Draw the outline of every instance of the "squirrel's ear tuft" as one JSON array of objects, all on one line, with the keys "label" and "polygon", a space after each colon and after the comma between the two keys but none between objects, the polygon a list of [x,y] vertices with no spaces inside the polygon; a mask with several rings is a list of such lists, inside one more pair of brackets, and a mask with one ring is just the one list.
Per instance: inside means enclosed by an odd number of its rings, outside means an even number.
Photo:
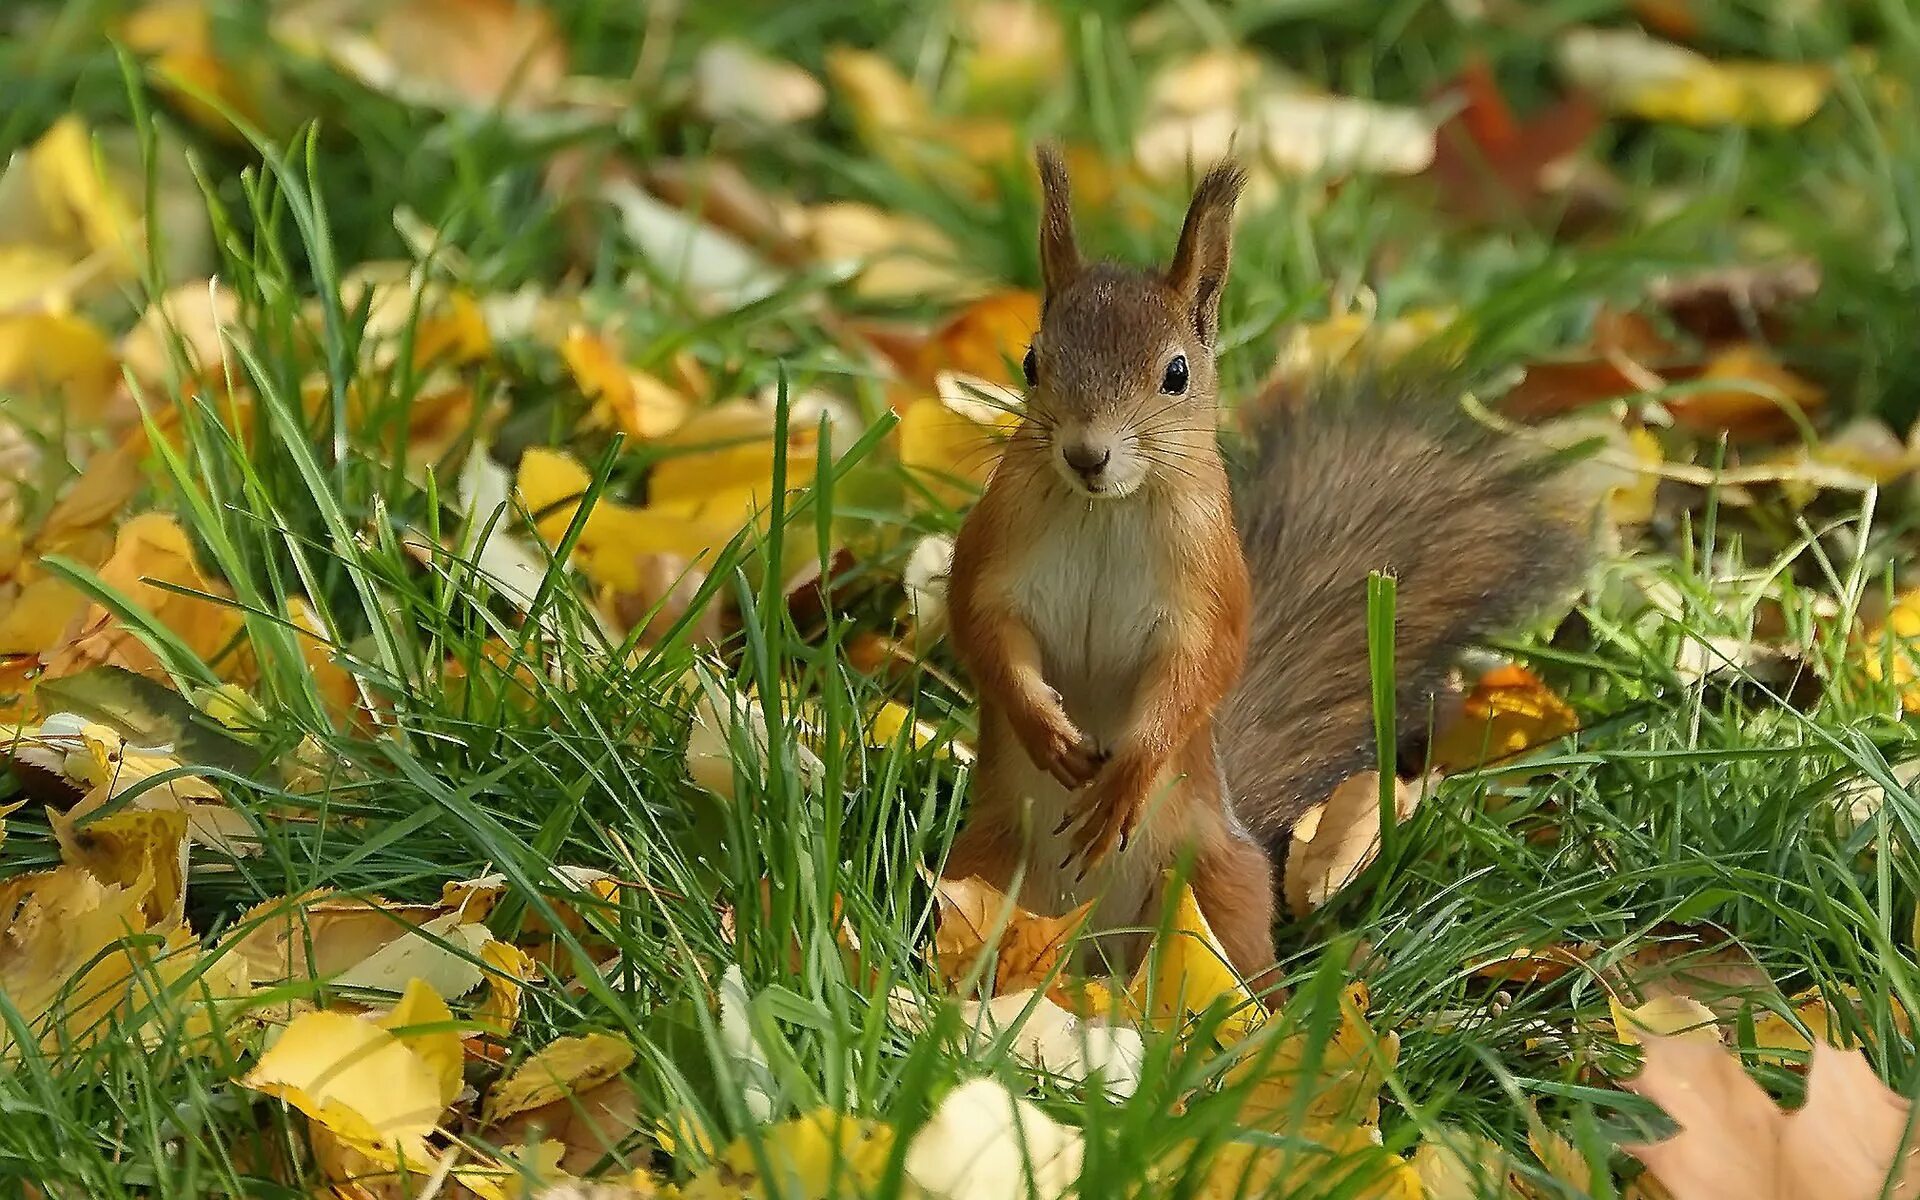
[{"label": "squirrel's ear tuft", "polygon": [[1043,143],[1035,151],[1043,206],[1039,234],[1039,253],[1044,294],[1049,297],[1065,286],[1080,269],[1080,259],[1075,237],[1067,168],[1058,146]]},{"label": "squirrel's ear tuft", "polygon": [[1187,306],[1195,331],[1204,344],[1211,346],[1217,334],[1220,302],[1229,267],[1234,208],[1247,180],[1246,172],[1234,163],[1222,163],[1212,168],[1201,181],[1193,196],[1166,281]]}]

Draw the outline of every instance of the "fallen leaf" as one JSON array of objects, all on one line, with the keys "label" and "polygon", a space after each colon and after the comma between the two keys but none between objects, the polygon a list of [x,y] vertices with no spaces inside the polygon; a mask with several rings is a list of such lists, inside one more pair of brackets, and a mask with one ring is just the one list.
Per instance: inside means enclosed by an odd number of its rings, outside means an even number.
[{"label": "fallen leaf", "polygon": [[1158,1027],[1178,1031],[1190,1020],[1217,1007],[1223,1016],[1214,1035],[1226,1043],[1239,1041],[1266,1023],[1268,1012],[1238,976],[1209,925],[1191,886],[1183,884],[1175,900],[1171,924],[1158,938],[1127,989],[1131,1009]]},{"label": "fallen leaf", "polygon": [[1500,762],[1562,738],[1578,729],[1578,720],[1569,706],[1542,680],[1522,666],[1508,664],[1482,674],[1464,701],[1460,718],[1437,734],[1428,753],[1433,766],[1448,772],[1465,771]]},{"label": "fallen leaf", "polygon": [[[149,936],[146,916],[153,872],[146,870],[130,885],[104,883],[80,866],[64,865],[50,870],[14,876],[0,886],[0,990],[48,1055],[86,1049],[138,1014],[145,1015],[140,1026],[126,1031],[140,1036],[166,1014],[156,1003],[199,960],[201,950],[184,927],[177,927],[162,940]],[[12,1025],[0,1024],[0,1052],[15,1045]]]},{"label": "fallen leaf", "polygon": [[[1096,1078],[1105,1092],[1116,1099],[1132,1096],[1137,1089],[1145,1059],[1145,1045],[1138,1030],[1103,1019],[1085,1020],[1033,989],[1001,995],[986,1001],[960,1001],[957,1008],[969,1037],[959,1039],[956,1050],[976,1056],[996,1045],[1002,1045],[1017,1062],[1065,1083],[1080,1084]],[[888,998],[888,1011],[895,1024],[915,1035],[933,1028],[935,1014],[910,988],[896,987]]]},{"label": "fallen leaf", "polygon": [[446,1106],[441,1094],[443,1077],[435,1065],[372,1020],[337,1012],[308,1012],[295,1017],[242,1081],[244,1087],[280,1098],[349,1143],[394,1152],[416,1163],[431,1158],[426,1139],[436,1128]]},{"label": "fallen leaf", "polygon": [[968,0],[959,7],[959,35],[965,47],[959,64],[966,96],[975,104],[1003,110],[1018,109],[1030,102],[1040,87],[1056,78],[1057,67],[1067,52],[1066,35],[1058,12],[1036,0]]},{"label": "fallen leaf", "polygon": [[704,119],[717,122],[730,121],[776,126],[800,123],[818,114],[825,105],[825,89],[808,71],[792,63],[768,55],[740,41],[718,38],[703,45],[694,62],[692,107]]},{"label": "fallen leaf", "polygon": [[586,1091],[622,1074],[635,1060],[635,1050],[625,1039],[602,1033],[591,1033],[583,1036],[559,1038],[526,1059],[509,1075],[488,1092],[484,1120],[490,1124],[561,1101],[570,1094]]},{"label": "fallen leaf", "polygon": [[[97,570],[102,582],[126,598],[189,648],[203,663],[219,663],[232,673],[244,667],[238,656],[224,657],[244,627],[240,613],[228,603],[228,591],[202,574],[187,535],[171,516],[148,512],[126,521],[117,535],[112,556]],[[118,666],[157,678],[166,679],[165,663],[139,632],[127,626],[105,606],[93,602],[80,617],[70,638],[44,655],[48,676],[56,678],[102,664]]]},{"label": "fallen leaf", "polygon": [[965,264],[955,243],[937,227],[924,220],[852,201],[837,201],[809,208],[805,215],[806,239],[818,260],[852,279],[853,293],[870,301],[897,301],[931,297],[947,299],[979,292],[985,284],[973,268]]},{"label": "fallen leaf", "polygon": [[1599,126],[1599,116],[1585,96],[1575,94],[1522,121],[1512,110],[1484,58],[1472,58],[1454,86],[1464,101],[1458,112],[1439,127],[1435,155],[1429,171],[1445,208],[1473,219],[1488,220],[1525,212],[1548,191],[1555,169],[1582,149]]},{"label": "fallen leaf", "polygon": [[436,108],[524,112],[554,104],[570,67],[566,47],[547,8],[508,0],[401,0],[397,3],[374,3],[369,0],[307,0],[276,11],[271,26],[275,37],[297,51],[327,58],[368,87],[411,103]]},{"label": "fallen leaf", "polygon": [[1236,1141],[1182,1148],[1161,1165],[1160,1171],[1182,1181],[1177,1194],[1194,1196],[1197,1200],[1236,1200],[1251,1196],[1284,1196],[1296,1200],[1422,1200],[1421,1180],[1413,1167],[1380,1147],[1372,1130],[1355,1124],[1318,1123],[1291,1132],[1281,1143]]},{"label": "fallen leaf", "polygon": [[1609,1006],[1615,1037],[1623,1045],[1642,1045],[1649,1035],[1665,1038],[1692,1039],[1719,1044],[1720,1036],[1714,1012],[1699,1001],[1681,995],[1662,995],[1630,1009],[1615,997],[1609,997]]},{"label": "fallen leaf", "polygon": [[1876,682],[1888,682],[1896,688],[1903,708],[1910,713],[1920,713],[1920,589],[1898,596],[1881,623],[1869,629],[1862,640],[1863,650],[1862,666],[1868,678]]},{"label": "fallen leaf", "polygon": [[1833,82],[1831,72],[1820,66],[1750,61],[1717,62],[1691,50],[1633,30],[1576,28],[1564,34],[1556,48],[1560,69],[1570,82],[1597,97],[1607,108],[1646,119],[1704,126],[1732,125],[1790,127],[1804,123],[1823,105]]},{"label": "fallen leaf", "polygon": [[1699,433],[1727,433],[1737,438],[1752,439],[1774,437],[1791,432],[1803,423],[1805,414],[1825,407],[1826,391],[1785,367],[1764,348],[1744,342],[1716,352],[1686,390],[1666,398],[1663,402],[1678,424]]},{"label": "fallen leaf", "polygon": [[880,1188],[893,1152],[894,1130],[884,1122],[852,1116],[823,1108],[740,1137],[713,1157],[717,1160],[688,1181],[676,1194],[680,1200],[739,1200],[744,1197],[831,1197],[874,1194]]},{"label": "fallen leaf", "polygon": [[643,442],[662,437],[682,425],[690,405],[677,391],[652,375],[627,367],[610,341],[578,325],[570,330],[560,350],[577,384],[596,405],[589,421],[595,426],[611,429]]},{"label": "fallen leaf", "polygon": [[82,316],[64,313],[8,313],[0,306],[0,389],[11,394],[10,403],[23,403],[27,397],[44,396],[55,403],[59,412],[76,426],[88,427],[107,423],[115,397],[119,382],[119,362],[111,342],[98,326]]},{"label": "fallen leaf", "polygon": [[1457,1129],[1448,1128],[1441,1131],[1437,1139],[1423,1140],[1412,1156],[1410,1165],[1419,1179],[1425,1200],[1526,1200],[1526,1194],[1515,1185],[1511,1161],[1501,1147],[1489,1139]]},{"label": "fallen leaf", "polygon": [[909,615],[912,621],[916,642],[924,646],[944,635],[947,623],[947,577],[950,572],[954,548],[953,538],[943,535],[929,535],[916,543],[902,572],[902,582],[908,597]]},{"label": "fallen leaf", "polygon": [[[1322,905],[1370,864],[1380,847],[1380,789],[1378,773],[1366,772],[1349,778],[1337,786],[1327,801],[1308,809],[1294,826],[1283,887],[1290,910],[1301,917]],[[1396,779],[1394,785],[1396,821],[1404,821],[1412,815],[1424,792]]]},{"label": "fallen leaf", "polygon": [[1643,1162],[1677,1200],[1870,1200],[1881,1197],[1910,1198],[1920,1194],[1920,1162],[1907,1144],[1911,1105],[1880,1082],[1861,1054],[1816,1045],[1808,1074],[1806,1104],[1792,1113],[1783,1112],[1741,1068],[1739,1060],[1716,1043],[1698,1039],[1650,1037],[1644,1040],[1645,1067],[1625,1086],[1660,1105],[1681,1131],[1663,1141],[1624,1147]]},{"label": "fallen leaf", "polygon": [[1371,999],[1364,984],[1349,984],[1339,996],[1338,1021],[1326,1035],[1294,1024],[1294,1016],[1265,1023],[1266,1034],[1250,1037],[1236,1048],[1239,1060],[1224,1076],[1228,1086],[1242,1086],[1238,1120],[1247,1127],[1286,1132],[1306,1125],[1329,1125],[1341,1129],[1378,1124],[1381,1088],[1399,1059],[1399,1035],[1375,1030],[1365,1015]]},{"label": "fallen leaf", "polygon": [[948,1092],[908,1144],[904,1159],[906,1177],[931,1200],[1005,1200],[1009,1197],[1056,1200],[1071,1191],[1079,1176],[1085,1151],[1080,1132],[1060,1125],[1034,1105],[1012,1095],[1004,1086],[990,1079],[974,1079]]},{"label": "fallen leaf", "polygon": [[1245,116],[1231,108],[1216,108],[1189,115],[1167,114],[1149,121],[1136,137],[1133,152],[1142,172],[1150,179],[1168,181],[1184,178],[1192,165],[1215,162],[1227,157],[1244,136],[1261,162],[1284,174],[1302,176],[1357,174],[1414,175],[1430,167],[1436,151],[1434,126],[1423,113],[1359,98],[1280,90],[1254,100]]},{"label": "fallen leaf", "polygon": [[65,863],[84,869],[103,884],[124,886],[140,896],[145,928],[163,934],[184,925],[188,861],[187,822],[184,812],[173,810],[122,810],[83,825],[49,808],[48,818]]},{"label": "fallen leaf", "polygon": [[408,981],[399,1000],[379,1022],[380,1026],[399,1038],[435,1073],[442,1105],[451,1104],[462,1088],[462,1048],[454,1017],[441,992],[426,980],[416,978]]},{"label": "fallen leaf", "polygon": [[[935,958],[941,978],[951,987],[959,987],[981,970],[990,995],[1001,995],[1050,985],[1059,968],[1060,958],[1092,908],[1086,904],[1061,917],[1040,916],[1018,906],[1009,896],[977,876],[960,880],[938,879],[933,886],[937,909],[934,940]],[[991,955],[991,969],[982,970],[982,958]]]}]

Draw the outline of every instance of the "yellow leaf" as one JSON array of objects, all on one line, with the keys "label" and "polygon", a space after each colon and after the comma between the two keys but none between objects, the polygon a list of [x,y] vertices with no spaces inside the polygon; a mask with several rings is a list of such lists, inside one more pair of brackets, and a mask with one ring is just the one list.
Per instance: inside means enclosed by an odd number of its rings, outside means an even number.
[{"label": "yellow leaf", "polygon": [[870,1194],[881,1185],[893,1147],[894,1130],[885,1123],[824,1108],[768,1127],[734,1141],[717,1155],[717,1161],[695,1176],[680,1191],[681,1200],[734,1200],[741,1197],[829,1197]]},{"label": "yellow leaf", "polygon": [[481,957],[486,969],[487,994],[473,1012],[474,1020],[496,1039],[504,1040],[512,1031],[520,1010],[522,989],[526,983],[538,977],[535,962],[525,952],[505,942],[490,940],[481,949]]},{"label": "yellow leaf", "polygon": [[[129,520],[118,532],[112,556],[98,569],[101,580],[140,607],[192,649],[203,661],[222,664],[230,675],[240,669],[242,656],[222,654],[231,648],[244,624],[238,610],[225,602],[227,590],[202,575],[187,537],[171,516],[149,512]],[[104,663],[165,679],[163,662],[145,642],[102,605],[92,604],[81,619],[78,634],[46,656],[48,675],[56,678]]]},{"label": "yellow leaf", "polygon": [[135,253],[138,219],[135,204],[110,181],[100,168],[88,129],[78,118],[70,115],[59,119],[28,152],[29,173],[43,214],[56,236],[106,257],[119,277],[130,277],[139,268]]},{"label": "yellow leaf", "polygon": [[1524,1194],[1514,1186],[1510,1162],[1499,1145],[1486,1138],[1449,1128],[1444,1130],[1439,1141],[1423,1141],[1412,1156],[1411,1165],[1421,1184],[1424,1200],[1524,1200]]},{"label": "yellow leaf", "polygon": [[1865,640],[1865,652],[1862,665],[1868,677],[1877,682],[1885,680],[1897,687],[1903,708],[1910,713],[1920,713],[1920,589],[1898,597],[1881,625],[1871,630]]},{"label": "yellow leaf", "polygon": [[347,1141],[398,1152],[411,1161],[425,1162],[430,1156],[426,1139],[435,1129],[445,1106],[440,1072],[406,1043],[368,1019],[336,1012],[306,1012],[294,1018],[242,1082],[245,1087],[278,1097]]},{"label": "yellow leaf", "polygon": [[1238,977],[1207,922],[1190,885],[1183,885],[1175,901],[1172,924],[1137,971],[1128,991],[1129,1002],[1146,1020],[1176,1031],[1192,1019],[1220,1004],[1227,1012],[1217,1028],[1219,1037],[1230,1044],[1247,1036],[1267,1022],[1267,1012]]},{"label": "yellow leaf", "polygon": [[[1370,771],[1350,777],[1337,786],[1327,801],[1308,810],[1295,825],[1283,886],[1289,908],[1299,917],[1317,908],[1359,874],[1377,855],[1381,843],[1379,775]],[[1425,783],[1412,787],[1397,779],[1393,780],[1396,821],[1404,821],[1411,816],[1423,796]]]},{"label": "yellow leaf", "polygon": [[1664,401],[1668,410],[1680,426],[1707,434],[1729,433],[1738,438],[1759,438],[1796,429],[1795,417],[1824,408],[1827,398],[1823,388],[1791,371],[1766,349],[1751,343],[1740,343],[1715,352],[1692,385]]},{"label": "yellow leaf", "polygon": [[1006,428],[984,423],[957,412],[937,398],[915,400],[901,412],[898,428],[900,464],[941,503],[957,507],[975,498],[998,460],[999,440]]},{"label": "yellow leaf", "polygon": [[17,393],[42,393],[55,395],[74,424],[83,426],[102,421],[119,383],[119,366],[112,344],[98,327],[84,317],[46,313],[6,315],[0,307],[0,390]]},{"label": "yellow leaf", "polygon": [[182,811],[125,809],[81,826],[70,817],[48,809],[49,820],[66,864],[87,870],[102,883],[124,886],[142,897],[141,905],[147,928],[164,933],[180,926],[184,920],[188,857],[186,816]]},{"label": "yellow leaf", "polygon": [[932,297],[947,299],[978,292],[985,284],[979,273],[965,263],[956,245],[939,228],[926,221],[853,201],[839,201],[813,207],[806,215],[811,251],[822,261],[854,272],[854,293],[868,300],[893,301]]},{"label": "yellow leaf", "polygon": [[462,1088],[462,1050],[454,1016],[439,992],[424,979],[415,978],[409,982],[399,1001],[379,1022],[380,1026],[400,1039],[433,1071],[438,1082],[440,1101],[443,1106],[452,1102]]},{"label": "yellow leaf", "polygon": [[[1254,1196],[1284,1196],[1292,1200],[1422,1200],[1421,1179],[1413,1167],[1377,1146],[1367,1128],[1352,1124],[1322,1123],[1294,1132],[1285,1145],[1233,1142],[1198,1150],[1198,1187],[1180,1192],[1200,1200],[1233,1200]],[[1177,1155],[1166,1166],[1178,1169],[1189,1165]]]},{"label": "yellow leaf", "polygon": [[558,1039],[523,1061],[517,1069],[488,1093],[484,1118],[489,1125],[511,1116],[545,1106],[573,1094],[586,1091],[619,1075],[635,1060],[635,1050],[623,1039],[607,1034],[593,1033],[582,1036]]},{"label": "yellow leaf", "polygon": [[1449,772],[1471,770],[1488,763],[1494,763],[1561,738],[1577,729],[1578,721],[1571,708],[1538,677],[1521,666],[1505,665],[1482,674],[1463,703],[1461,716],[1435,738],[1428,757],[1437,768]]},{"label": "yellow leaf", "polygon": [[1092,908],[1088,903],[1061,917],[1039,916],[1018,906],[1009,896],[977,876],[960,880],[940,879],[935,882],[937,913],[934,945],[938,971],[949,986],[959,986],[976,971],[982,954],[993,954],[992,970],[984,977],[992,994],[1005,994],[1049,985],[1057,970],[1061,955]]},{"label": "yellow leaf", "polygon": [[35,655],[59,643],[69,625],[86,607],[88,599],[60,578],[44,577],[27,584],[0,613],[0,655]]},{"label": "yellow leaf", "polygon": [[1718,1044],[1720,1037],[1714,1013],[1702,1003],[1689,997],[1674,995],[1658,996],[1635,1008],[1627,1008],[1617,997],[1608,997],[1614,1032],[1617,1040],[1626,1045],[1641,1045],[1647,1033],[1667,1038],[1704,1040]]},{"label": "yellow leaf", "polygon": [[245,140],[221,109],[225,109],[258,128],[264,125],[257,87],[252,78],[229,66],[216,51],[206,0],[151,0],[120,22],[119,37],[133,53],[152,56],[148,67],[155,80],[188,117],[204,129],[235,142]]},{"label": "yellow leaf", "polygon": [[607,340],[578,325],[569,331],[561,346],[561,353],[582,393],[596,402],[591,421],[595,426],[611,428],[641,441],[656,439],[673,431],[685,421],[690,405],[679,393],[652,375],[625,366]]},{"label": "yellow leaf", "polygon": [[908,1145],[904,1158],[905,1175],[928,1200],[1002,1200],[1011,1196],[1029,1200],[1058,1200],[1069,1193],[1080,1175],[1085,1152],[1083,1136],[1077,1128],[1063,1126],[1038,1107],[1015,1095],[994,1079],[977,1078],[948,1091]]},{"label": "yellow leaf", "polygon": [[1832,86],[1832,73],[1823,66],[1752,61],[1715,61],[1687,48],[1629,29],[1575,29],[1564,36],[1558,49],[1561,71],[1576,85],[1599,98],[1607,107],[1649,120],[1704,126],[1738,125],[1786,128],[1801,125],[1821,108]]},{"label": "yellow leaf", "polygon": [[1229,1086],[1248,1084],[1240,1105],[1240,1122],[1255,1128],[1290,1130],[1301,1121],[1375,1124],[1378,1119],[1380,1090],[1387,1072],[1398,1062],[1399,1040],[1394,1032],[1377,1033],[1365,1017],[1369,997],[1364,984],[1349,984],[1339,1000],[1339,1022],[1329,1036],[1317,1040],[1310,1029],[1277,1029],[1278,1043],[1243,1042],[1244,1056],[1225,1076]]}]

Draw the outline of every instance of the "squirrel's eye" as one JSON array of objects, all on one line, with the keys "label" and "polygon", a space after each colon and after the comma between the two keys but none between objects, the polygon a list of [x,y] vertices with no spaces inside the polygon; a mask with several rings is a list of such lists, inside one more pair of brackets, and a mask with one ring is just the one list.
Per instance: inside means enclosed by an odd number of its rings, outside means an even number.
[{"label": "squirrel's eye", "polygon": [[1189,380],[1188,364],[1184,355],[1176,355],[1167,365],[1160,389],[1162,393],[1173,395],[1181,395],[1186,392]]},{"label": "squirrel's eye", "polygon": [[1034,349],[1030,346],[1027,350],[1023,360],[1023,371],[1025,380],[1029,388],[1037,383],[1037,359]]}]

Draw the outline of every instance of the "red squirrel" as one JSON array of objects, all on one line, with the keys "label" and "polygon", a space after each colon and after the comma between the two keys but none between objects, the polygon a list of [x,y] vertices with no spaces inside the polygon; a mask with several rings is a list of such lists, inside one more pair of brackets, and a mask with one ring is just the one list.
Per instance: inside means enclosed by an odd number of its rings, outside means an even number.
[{"label": "red squirrel", "polygon": [[1430,397],[1375,392],[1362,385],[1300,403],[1251,403],[1247,461],[1231,471],[1221,449],[1215,349],[1242,170],[1221,164],[1199,181],[1169,266],[1157,271],[1083,260],[1076,242],[1065,165],[1053,148],[1039,150],[1042,319],[1024,361],[1028,401],[983,494],[959,531],[949,579],[950,637],[979,694],[980,734],[969,812],[944,869],[949,877],[983,876],[1037,911],[1060,913],[1095,897],[1094,932],[1155,926],[1166,870],[1185,860],[1199,906],[1235,969],[1255,980],[1272,967],[1275,873],[1294,820],[1375,756],[1364,593],[1370,571],[1397,576],[1396,660],[1401,728],[1419,728],[1456,655],[1469,641],[1511,622],[1578,573],[1578,525],[1539,472]]}]

